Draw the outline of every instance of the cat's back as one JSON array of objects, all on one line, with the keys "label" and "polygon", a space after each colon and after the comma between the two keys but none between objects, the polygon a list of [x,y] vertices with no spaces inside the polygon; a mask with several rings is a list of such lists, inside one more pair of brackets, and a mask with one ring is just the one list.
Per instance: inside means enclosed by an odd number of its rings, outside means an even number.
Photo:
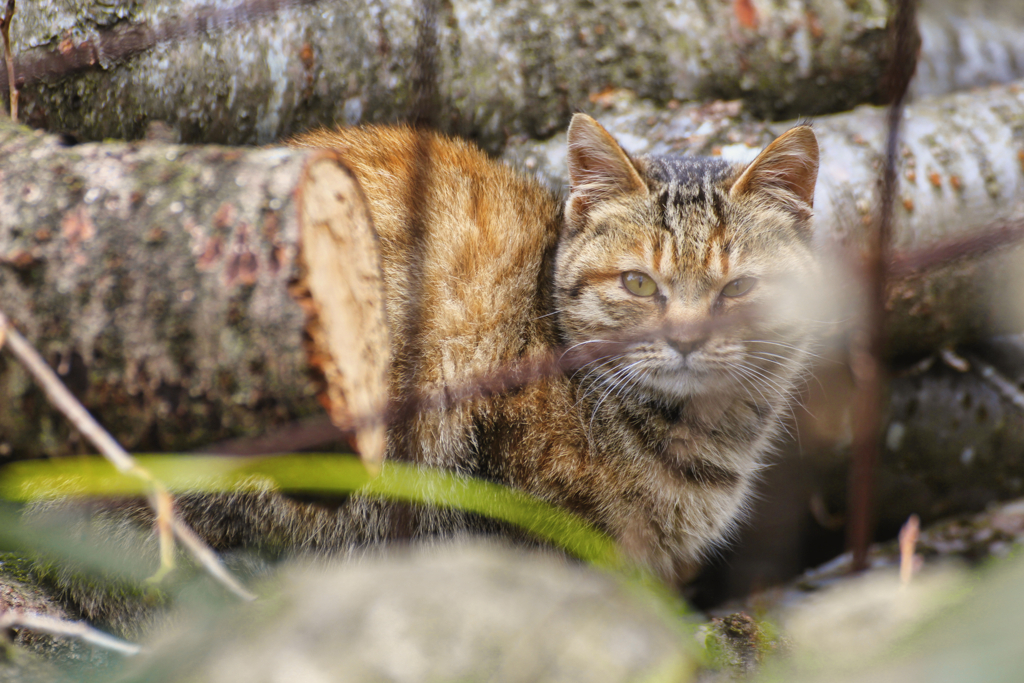
[{"label": "cat's back", "polygon": [[364,191],[380,238],[393,354],[392,388],[414,386],[424,391],[441,390],[486,377],[525,354],[540,351],[553,342],[550,312],[550,272],[561,223],[561,200],[534,179],[492,159],[469,142],[402,125],[347,128],[311,132],[292,141],[294,145],[337,150],[356,175]]},{"label": "cat's back", "polygon": [[[450,322],[455,325],[471,323],[464,315],[482,321],[500,312],[500,306],[515,304],[517,309],[533,306],[541,271],[557,240],[561,213],[560,201],[538,182],[490,158],[470,142],[403,125],[324,129],[311,132],[292,140],[293,145],[337,150],[357,177],[369,203],[382,248],[382,256],[390,299],[420,300],[426,314],[446,312],[459,315]],[[388,313],[393,324],[395,316],[404,305]],[[449,327],[446,332],[458,336],[458,327]]]},{"label": "cat's back", "polygon": [[381,238],[397,246],[410,241],[420,232],[428,242],[442,243],[473,237],[479,253],[503,253],[510,246],[553,241],[556,237],[561,208],[558,200],[534,179],[490,158],[472,143],[433,132],[402,125],[326,129],[309,132],[292,140],[292,145],[337,150],[357,176],[370,204],[376,227]]}]

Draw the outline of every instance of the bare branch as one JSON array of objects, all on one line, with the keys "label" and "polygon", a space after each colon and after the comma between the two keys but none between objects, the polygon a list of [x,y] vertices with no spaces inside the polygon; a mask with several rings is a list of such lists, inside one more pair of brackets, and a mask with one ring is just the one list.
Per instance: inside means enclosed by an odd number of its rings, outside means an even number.
[{"label": "bare branch", "polygon": [[973,234],[940,241],[928,247],[900,253],[893,254],[888,267],[891,278],[900,278],[926,271],[960,260],[975,258],[989,254],[1001,248],[1011,246],[1024,239],[1024,220],[1001,220]]},{"label": "bare branch", "polygon": [[16,0],[7,0],[5,15],[0,21],[0,31],[2,35],[10,98],[10,113],[12,121],[18,123],[18,91],[15,78],[14,61],[10,46],[10,28],[15,11]]},{"label": "bare branch", "polygon": [[120,639],[103,632],[83,622],[77,621],[67,621],[39,614],[28,613],[12,610],[0,615],[0,631],[13,628],[23,628],[33,631],[46,633],[57,636],[76,638],[89,643],[130,657],[138,654],[143,650],[140,646]]},{"label": "bare branch", "polygon": [[[166,487],[135,461],[92,417],[25,338],[7,322],[6,316],[0,310],[0,329],[5,331],[6,345],[42,387],[50,400],[85,437],[121,472],[141,479],[151,487],[150,501],[157,515],[161,544],[161,566],[157,578],[166,573],[172,565],[171,527],[180,540],[186,534],[178,528],[186,526],[175,516]],[[246,600],[255,599],[233,579],[224,580],[227,572],[213,550],[206,546],[192,532],[192,537],[184,544],[207,571],[233,593]]]},{"label": "bare branch", "polygon": [[887,120],[886,156],[881,179],[881,203],[877,226],[866,255],[869,278],[869,310],[866,330],[855,338],[852,364],[857,386],[854,409],[853,461],[850,474],[850,520],[847,539],[853,556],[853,571],[860,571],[867,568],[868,551],[871,543],[874,476],[879,447],[879,436],[882,419],[881,407],[885,385],[884,371],[886,307],[895,204],[898,181],[898,149],[901,123],[906,93],[915,68],[917,48],[915,20],[916,0],[899,0],[895,16],[893,58],[887,73],[887,84],[891,99]]},{"label": "bare branch", "polygon": [[243,437],[222,441],[193,450],[196,454],[236,455],[263,455],[299,451],[317,447],[329,443],[342,441],[354,436],[354,432],[340,430],[325,414],[300,419],[277,428],[270,428],[263,435],[256,437]]},{"label": "bare branch", "polygon": [[971,365],[986,382],[993,386],[1002,397],[1010,402],[1019,409],[1024,410],[1024,393],[1016,383],[1006,377],[993,366],[975,355],[970,355],[969,360]]},{"label": "bare branch", "polygon": [[247,601],[252,601],[256,599],[255,595],[244,588],[225,567],[216,553],[176,514],[171,514],[170,520],[173,533],[182,545],[186,547],[202,566],[216,579],[231,590],[234,594]]}]

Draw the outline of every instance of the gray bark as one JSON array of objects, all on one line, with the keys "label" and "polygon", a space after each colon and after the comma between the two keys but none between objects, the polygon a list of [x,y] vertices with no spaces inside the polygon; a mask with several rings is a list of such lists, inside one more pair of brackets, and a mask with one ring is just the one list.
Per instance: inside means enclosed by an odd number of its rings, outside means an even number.
[{"label": "gray bark", "polygon": [[[892,533],[913,513],[927,523],[949,516],[982,510],[992,502],[1024,496],[1024,405],[1024,338],[1010,334],[964,352],[962,365],[958,370],[936,356],[926,367],[916,367],[897,373],[890,382],[890,396],[880,435],[881,453],[877,467],[876,522],[882,533]],[[854,387],[846,371],[833,367],[820,366],[816,380],[809,383],[808,414],[803,415],[799,429],[804,455],[800,466],[813,473],[813,485],[830,513],[842,518],[847,508],[847,485],[851,435],[849,398]]]},{"label": "gray bark", "polygon": [[[20,77],[28,79],[21,98],[25,119],[51,130],[73,130],[85,139],[140,138],[149,120],[167,121],[184,142],[265,143],[320,124],[375,122],[422,117],[428,107],[430,120],[441,128],[477,138],[489,149],[499,149],[509,135],[547,136],[562,128],[574,111],[590,107],[588,99],[610,87],[627,88],[662,102],[709,97],[746,97],[752,110],[774,117],[837,111],[880,98],[880,77],[885,69],[889,5],[886,0],[810,0],[798,3],[752,3],[745,13],[732,3],[691,0],[615,3],[458,0],[448,3],[420,0],[357,1],[251,0],[227,9],[194,0],[152,0],[118,3],[49,1],[21,4],[14,30]],[[433,31],[422,20],[434,11]]]},{"label": "gray bark", "polygon": [[[128,449],[183,450],[226,437],[261,433],[270,426],[322,411],[315,397],[322,385],[314,379],[303,337],[312,334],[316,366],[329,378],[332,416],[341,422],[350,408],[361,414],[382,405],[388,348],[376,243],[355,179],[329,153],[281,149],[251,150],[166,145],[90,144],[66,147],[57,139],[0,122],[0,302],[0,306],[114,436]],[[0,456],[60,455],[84,447],[11,355],[0,352]],[[319,257],[334,257],[334,264],[312,266],[316,276],[306,282],[300,247],[313,240]],[[370,457],[379,457],[383,445],[379,425],[369,425],[371,432],[359,436]],[[325,301],[346,310],[345,318],[319,315]],[[359,297],[353,305],[344,297],[351,291]]]},{"label": "gray bark", "polygon": [[1016,0],[923,0],[918,13],[918,24],[921,41],[921,51],[914,80],[909,91],[915,97],[934,96],[956,91],[1024,79],[1024,4]]},{"label": "gray bark", "polygon": [[[946,345],[976,340],[999,330],[1024,328],[1021,312],[1006,304],[1018,302],[1020,258],[1015,249],[982,249],[969,243],[980,233],[997,226],[1018,226],[1024,218],[1024,88],[1011,84],[974,92],[924,100],[906,108],[899,162],[900,185],[893,245],[900,271],[892,284],[889,302],[889,350],[894,354],[926,353]],[[821,165],[815,198],[816,234],[822,253],[840,263],[861,257],[878,202],[878,181],[885,135],[885,109],[862,107],[848,113],[822,117],[813,122],[821,149]],[[633,154],[716,154],[739,161],[751,160],[758,150],[794,123],[765,123],[752,120],[736,102],[664,109],[623,96],[620,100],[609,99],[609,109],[597,118]],[[545,142],[526,142],[508,147],[504,157],[513,163],[536,172],[554,187],[565,187],[565,135],[561,134]],[[843,265],[836,265],[829,294],[839,306],[832,313],[840,319],[850,319],[859,304],[856,296],[847,301],[857,277]],[[960,257],[927,269],[913,267],[910,257],[930,248],[964,242]]]}]

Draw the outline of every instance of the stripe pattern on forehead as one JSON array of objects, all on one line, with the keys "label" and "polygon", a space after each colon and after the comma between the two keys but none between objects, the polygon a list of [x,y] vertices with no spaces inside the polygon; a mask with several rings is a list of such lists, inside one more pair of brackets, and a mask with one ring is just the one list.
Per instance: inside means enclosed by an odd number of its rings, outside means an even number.
[{"label": "stripe pattern on forehead", "polygon": [[657,193],[662,227],[675,237],[683,261],[700,266],[708,277],[714,277],[708,270],[712,265],[712,259],[717,259],[716,276],[728,271],[729,249],[724,212],[724,190],[721,185],[733,172],[733,166],[725,160],[707,157],[648,157],[646,171],[649,182],[662,187],[651,188]]},{"label": "stripe pattern on forehead", "polygon": [[718,159],[702,157],[652,157],[647,160],[647,174],[649,181],[653,184],[652,191],[656,193],[665,228],[671,231],[673,227],[668,223],[673,219],[678,220],[692,213],[697,217],[713,219],[713,223],[721,223],[723,219],[723,190],[720,185],[732,174],[732,166],[727,162]]},{"label": "stripe pattern on forehead", "polygon": [[721,183],[733,172],[733,165],[725,160],[713,157],[679,156],[645,156],[647,177],[652,180],[669,185],[706,188]]}]

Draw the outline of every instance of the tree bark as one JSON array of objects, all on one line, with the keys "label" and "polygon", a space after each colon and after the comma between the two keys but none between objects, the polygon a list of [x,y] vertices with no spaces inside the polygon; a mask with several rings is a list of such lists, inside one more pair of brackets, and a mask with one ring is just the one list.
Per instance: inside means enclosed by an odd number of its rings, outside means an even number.
[{"label": "tree bark", "polygon": [[[315,367],[334,379],[328,403],[336,423],[346,420],[346,399],[360,415],[383,408],[388,350],[378,252],[371,222],[355,180],[331,153],[280,149],[252,150],[165,145],[89,144],[65,147],[59,139],[0,122],[0,307],[37,347],[104,426],[128,449],[183,450],[226,437],[261,433],[270,426],[319,411]],[[80,450],[82,446],[15,360],[0,353],[0,455],[57,455]],[[382,426],[366,424],[358,438],[368,457],[379,457],[383,449]],[[315,244],[314,277],[307,280],[302,244]],[[308,355],[303,338],[312,335],[312,356]],[[328,312],[338,306],[347,318]]]},{"label": "tree bark", "polygon": [[[1012,247],[1024,233],[1024,90],[1018,83],[925,100],[907,107],[899,161],[900,194],[896,209],[894,278],[889,293],[889,352],[895,355],[927,353],[943,346],[972,341],[1004,329],[1024,329],[1024,315],[1013,307],[1019,300],[1020,254]],[[815,200],[816,232],[823,255],[838,258],[830,297],[843,304],[834,314],[843,319],[853,316],[860,301],[849,294],[856,291],[856,272],[841,264],[862,257],[878,203],[878,181],[885,135],[884,109],[863,107],[852,112],[819,118],[813,122],[822,153]],[[793,123],[766,123],[753,120],[738,102],[661,109],[621,94],[606,99],[607,109],[598,119],[633,154],[705,154],[745,161]],[[565,176],[565,135],[561,134],[545,142],[526,142],[508,147],[505,159],[538,173],[554,187],[563,187]]]},{"label": "tree bark", "polygon": [[611,87],[627,88],[660,102],[711,97],[746,97],[751,110],[774,118],[837,111],[881,98],[880,83],[887,59],[887,29],[890,12],[888,0],[808,0],[798,3],[726,2],[667,0],[639,3],[535,3],[528,0],[382,1],[240,0],[232,7],[174,0],[114,4],[93,0],[73,5],[48,0],[21,4],[14,30],[25,121],[53,130],[72,130],[84,139],[140,138],[148,122],[161,119],[177,131],[180,141],[235,144],[266,143],[318,125],[430,118],[441,129],[477,138],[487,149],[498,150],[509,135],[548,136],[565,126],[572,113],[588,106],[588,99]]},{"label": "tree bark", "polygon": [[[916,514],[926,523],[954,515],[980,511],[992,502],[1024,496],[1024,462],[1019,456],[1024,447],[1024,392],[1019,389],[1024,378],[1024,337],[1008,334],[961,352],[961,356],[936,355],[914,365],[896,370],[889,382],[889,394],[878,439],[882,447],[877,467],[874,515],[879,538],[890,538],[911,514]],[[854,385],[846,365],[834,361],[819,364],[807,385],[806,410],[797,410],[799,446],[789,449],[795,462],[831,517],[842,519],[848,509],[848,476],[852,436],[850,411]],[[765,494],[770,498],[780,494],[773,488]],[[774,515],[774,509],[765,509],[766,516]],[[795,495],[806,497],[807,490]],[[806,511],[806,501],[799,504]]]},{"label": "tree bark", "polygon": [[[332,206],[308,224],[320,225],[326,240],[308,253],[345,268],[313,267],[326,280],[298,285],[300,247],[316,236],[301,236],[298,186],[310,181],[307,156],[297,151],[114,145],[61,146],[60,140],[5,126],[0,151],[7,161],[0,173],[0,303],[128,448],[185,449],[226,437],[256,434],[277,423],[315,412],[316,385],[309,379],[310,360],[301,346],[304,332],[314,340],[313,362],[337,387],[329,401],[337,424],[351,415],[376,415],[383,402],[388,343],[382,314],[356,278],[346,285],[330,279],[364,275],[372,293],[381,289],[372,233],[348,233],[352,225],[368,224],[369,216],[338,221],[335,217],[361,203]],[[1004,87],[922,104],[910,110],[901,171],[905,187],[896,246],[904,252],[971,233],[1002,216],[1020,216],[1024,185],[1019,130],[1024,113],[1020,88]],[[891,324],[893,353],[926,351],[986,334],[998,320],[986,298],[994,281],[1012,271],[1012,255],[974,254],[921,273],[907,267],[893,288]],[[856,243],[872,207],[882,131],[879,111],[865,109],[819,121],[824,163],[817,203],[822,244]],[[751,154],[785,126],[738,120],[738,105],[720,104],[662,112],[642,107],[624,115],[611,110],[604,120],[628,148],[662,151],[674,146],[738,156]],[[0,359],[0,448],[26,455],[75,451],[79,446],[16,365]],[[558,142],[515,148],[525,166],[562,153]],[[311,314],[345,315],[344,299],[362,326],[343,320],[307,325],[296,296]],[[383,435],[380,423],[360,425],[377,432],[361,436],[367,453],[380,453]],[[323,186],[345,182],[337,175]],[[366,345],[350,354],[354,342]]]},{"label": "tree bark", "polygon": [[918,14],[921,49],[915,80],[910,87],[913,97],[934,96],[994,84],[1010,82],[1024,78],[1024,4],[1016,0],[924,0]]}]

